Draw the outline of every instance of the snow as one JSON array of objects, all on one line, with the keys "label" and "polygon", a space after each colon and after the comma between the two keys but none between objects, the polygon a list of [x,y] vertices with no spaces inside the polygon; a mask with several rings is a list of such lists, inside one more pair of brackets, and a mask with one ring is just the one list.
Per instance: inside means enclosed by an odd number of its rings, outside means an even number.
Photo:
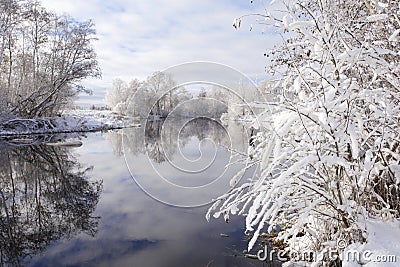
[{"label": "snow", "polygon": [[388,40],[391,41],[396,41],[397,37],[400,33],[400,29],[398,29],[394,32],[393,33],[389,38]]},{"label": "snow", "polygon": [[130,127],[139,127],[138,118],[119,115],[107,110],[70,110],[60,116],[54,117],[34,118],[30,119],[24,118],[4,118],[0,119],[0,136],[24,135],[35,134],[43,134],[77,132],[82,132],[97,131]]},{"label": "snow", "polygon": [[288,27],[290,30],[297,29],[301,29],[305,27],[312,26],[314,25],[314,22],[312,21],[298,21],[290,23]]},{"label": "snow", "polygon": [[223,113],[220,118],[221,121],[226,121],[224,122],[230,121],[228,120],[235,121],[245,123],[251,123],[255,122],[257,117],[255,115],[247,114],[243,115],[239,115],[235,114],[235,116],[231,116],[227,113]]},{"label": "snow", "polygon": [[378,21],[385,20],[389,17],[388,16],[387,14],[376,14],[374,15],[373,15],[366,17],[366,21],[369,22],[374,22]]},{"label": "snow", "polygon": [[394,173],[396,180],[396,184],[400,184],[400,165],[396,164],[390,164],[389,166],[390,170]]},{"label": "snow", "polygon": [[[279,81],[264,89],[282,95],[272,99],[277,100],[253,119],[258,121],[257,145],[252,151],[252,158],[259,168],[253,179],[244,187],[233,188],[230,192],[218,198],[222,202],[213,208],[218,215],[230,211],[233,204],[242,210],[238,213],[246,216],[246,234],[253,235],[248,244],[248,252],[259,242],[259,235],[277,225],[282,228],[275,239],[285,242],[287,252],[314,250],[319,256],[338,247],[340,239],[348,244],[340,249],[355,250],[361,254],[367,250],[376,256],[400,256],[400,221],[388,220],[399,216],[400,205],[398,201],[400,177],[399,106],[399,57],[397,43],[400,33],[397,16],[398,6],[371,1],[371,6],[364,5],[356,10],[352,8],[356,0],[344,3],[336,1],[309,1],[290,0],[282,2],[284,6],[281,14],[277,15],[269,25],[276,28],[284,40],[267,53],[271,60],[266,72]],[[344,266],[377,265],[377,259],[370,261],[346,261]],[[317,258],[316,266],[335,264],[331,259]],[[379,266],[400,266],[400,264],[380,261]],[[237,117],[224,115],[222,119],[235,119]],[[244,114],[239,107],[237,114]]]},{"label": "snow", "polygon": [[[400,221],[396,220],[390,221],[385,221],[374,219],[368,219],[365,225],[368,233],[366,244],[355,243],[348,246],[345,250],[343,256],[343,267],[364,266],[368,267],[379,266],[399,266],[400,258]],[[354,261],[351,257],[347,256],[348,253],[352,254],[353,251],[357,251],[361,256],[360,262]],[[366,255],[366,259],[362,259],[361,255]]]},{"label": "snow", "polygon": [[[75,147],[79,147],[83,145],[83,142],[79,140],[65,140],[67,141],[51,142],[47,143],[48,146],[62,146]],[[13,140],[14,142],[16,141],[14,140]]]},{"label": "snow", "polygon": [[66,113],[66,117],[72,117],[80,121],[90,129],[103,128],[120,128],[134,126],[140,126],[138,123],[140,117],[133,117],[120,115],[106,110],[73,110]]}]

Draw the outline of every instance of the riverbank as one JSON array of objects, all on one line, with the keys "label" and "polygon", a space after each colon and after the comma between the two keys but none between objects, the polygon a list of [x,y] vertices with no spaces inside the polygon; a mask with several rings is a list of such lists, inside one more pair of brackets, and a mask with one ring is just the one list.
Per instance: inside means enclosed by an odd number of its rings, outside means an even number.
[{"label": "riverbank", "polygon": [[79,132],[89,132],[100,131],[130,127],[140,127],[138,118],[119,115],[106,110],[70,110],[57,117],[24,118],[20,117],[6,117],[0,118],[0,136],[22,136],[40,134],[53,134]]}]

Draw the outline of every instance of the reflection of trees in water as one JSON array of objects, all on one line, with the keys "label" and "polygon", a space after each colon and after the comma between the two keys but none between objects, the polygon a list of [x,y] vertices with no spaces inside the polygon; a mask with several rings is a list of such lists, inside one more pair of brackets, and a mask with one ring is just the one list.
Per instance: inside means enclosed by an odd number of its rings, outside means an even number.
[{"label": "reflection of trees in water", "polygon": [[81,231],[93,236],[97,231],[98,217],[94,217],[92,214],[98,202],[102,186],[102,182],[90,182],[86,179],[86,174],[92,168],[85,168],[76,161],[66,148],[41,145],[15,148],[3,148],[0,152],[0,233],[0,256],[1,266],[7,265],[20,266],[24,258],[33,256],[44,249],[50,242],[64,237],[68,238]]},{"label": "reflection of trees in water", "polygon": [[195,119],[188,122],[182,129],[180,133],[180,146],[185,145],[189,141],[191,137],[196,137],[200,141],[206,138],[212,139],[216,144],[222,144],[225,146],[229,146],[229,141],[228,134],[222,125],[218,121],[204,117],[200,117]]},{"label": "reflection of trees in water", "polygon": [[[122,131],[123,130],[112,130],[105,133],[105,137],[110,143],[112,147],[114,155],[119,156],[119,157],[123,155],[123,143],[122,139],[123,131],[125,132],[133,130],[137,130],[139,128],[127,128]],[[137,134],[128,134],[130,135],[125,134],[125,136],[137,136]]]},{"label": "reflection of trees in water", "polygon": [[[233,128],[233,132],[230,131],[231,127],[227,127],[228,133],[223,126],[216,121],[208,118],[200,117],[185,122],[184,120],[169,120],[147,121],[144,128],[130,128],[119,131],[110,132],[105,135],[113,147],[114,152],[121,157],[124,151],[135,155],[147,153],[149,157],[158,163],[165,161],[167,157],[171,159],[176,152],[179,146],[183,147],[194,137],[200,141],[206,138],[212,139],[216,145],[220,144],[229,147],[230,145],[230,137],[239,143],[248,144],[246,133],[242,130],[237,132],[239,126]],[[124,149],[122,147],[124,144]]]},{"label": "reflection of trees in water", "polygon": [[157,163],[160,163],[166,161],[168,155],[173,155],[177,148],[177,142],[179,131],[178,127],[173,127],[173,125],[166,124],[164,120],[159,120],[157,121],[150,121],[146,123],[145,130],[145,150],[148,156]]},{"label": "reflection of trees in water", "polygon": [[123,152],[128,153],[135,155],[144,154],[144,146],[143,142],[144,138],[144,132],[143,128],[134,127],[132,128],[126,128],[122,130],[109,131],[105,134],[105,138],[110,142],[114,153],[118,156],[123,156]]}]

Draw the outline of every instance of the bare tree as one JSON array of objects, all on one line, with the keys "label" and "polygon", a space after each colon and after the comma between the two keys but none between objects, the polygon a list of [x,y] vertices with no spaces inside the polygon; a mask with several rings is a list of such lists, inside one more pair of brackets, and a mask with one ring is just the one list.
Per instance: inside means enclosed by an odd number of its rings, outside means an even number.
[{"label": "bare tree", "polygon": [[79,83],[82,79],[89,77],[98,77],[100,73],[92,43],[95,38],[94,24],[90,21],[80,22],[66,16],[58,16],[45,10],[37,1],[28,1],[9,0],[1,2],[0,9],[1,56],[0,65],[1,74],[0,79],[1,92],[3,96],[2,111],[30,117],[53,115],[69,103],[74,96],[80,91],[85,90]]}]

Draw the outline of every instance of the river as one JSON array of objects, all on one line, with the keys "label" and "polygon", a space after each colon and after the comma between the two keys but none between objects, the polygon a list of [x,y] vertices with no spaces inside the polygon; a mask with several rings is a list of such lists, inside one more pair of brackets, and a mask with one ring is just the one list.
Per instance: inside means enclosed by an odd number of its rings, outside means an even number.
[{"label": "river", "polygon": [[[99,133],[90,133],[78,137],[84,145],[77,147],[52,146],[41,144],[27,146],[3,145],[0,152],[1,194],[1,262],[4,266],[266,266],[264,262],[244,257],[243,251],[247,246],[247,238],[244,232],[245,219],[241,216],[230,216],[228,224],[223,218],[212,218],[208,223],[204,216],[211,204],[211,200],[228,191],[230,180],[243,166],[243,158],[248,146],[248,134],[243,126],[233,123],[223,125],[217,121],[201,118],[196,120],[176,120],[144,123],[142,128],[131,128]],[[251,178],[253,171],[246,172],[239,182]],[[225,167],[230,163],[238,163]]]}]

